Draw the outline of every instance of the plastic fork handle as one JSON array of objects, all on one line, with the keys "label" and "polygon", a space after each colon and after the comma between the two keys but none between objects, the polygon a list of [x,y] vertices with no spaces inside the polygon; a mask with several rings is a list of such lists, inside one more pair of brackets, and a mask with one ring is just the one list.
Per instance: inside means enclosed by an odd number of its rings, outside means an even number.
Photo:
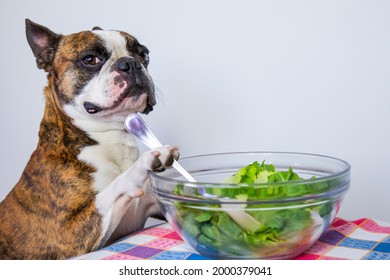
[{"label": "plastic fork handle", "polygon": [[[126,129],[136,137],[144,144],[151,149],[152,149],[164,146],[161,143],[148,127],[146,124],[138,114],[130,114],[126,119],[124,124]],[[172,166],[184,177],[190,182],[197,182],[175,159]]]},{"label": "plastic fork handle", "polygon": [[144,121],[137,115],[139,114],[131,114],[126,118],[125,123],[125,128],[131,133],[135,136],[143,143],[148,147],[151,149],[164,146],[161,143],[148,127]]},{"label": "plastic fork handle", "polygon": [[175,159],[172,166],[184,177],[190,182],[194,183],[197,181],[179,164]]}]

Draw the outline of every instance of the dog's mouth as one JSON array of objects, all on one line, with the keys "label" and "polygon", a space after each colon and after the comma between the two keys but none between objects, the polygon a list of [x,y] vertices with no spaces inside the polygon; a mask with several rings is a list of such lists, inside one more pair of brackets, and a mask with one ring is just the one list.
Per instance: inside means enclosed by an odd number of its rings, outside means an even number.
[{"label": "dog's mouth", "polygon": [[[156,102],[153,91],[152,91],[141,86],[136,86],[121,94],[117,100],[115,100],[111,106],[104,107],[88,101],[83,104],[84,107],[87,113],[91,114],[95,114],[105,112],[109,112],[113,111],[125,103],[129,103],[133,110],[138,110],[142,113],[147,114],[152,111],[154,106]],[[125,105],[124,109],[128,109]]]}]

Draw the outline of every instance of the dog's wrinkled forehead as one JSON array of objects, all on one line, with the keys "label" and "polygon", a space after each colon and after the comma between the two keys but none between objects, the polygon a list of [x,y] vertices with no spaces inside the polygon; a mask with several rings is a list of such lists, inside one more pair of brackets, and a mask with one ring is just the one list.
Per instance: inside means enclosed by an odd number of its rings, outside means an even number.
[{"label": "dog's wrinkled forehead", "polygon": [[69,35],[63,38],[58,49],[57,57],[61,57],[62,60],[75,60],[84,55],[95,55],[104,56],[105,58],[112,57],[117,58],[123,56],[128,56],[135,52],[139,43],[134,37],[124,32],[114,31],[95,30],[93,31],[86,31]]},{"label": "dog's wrinkled forehead", "polygon": [[111,52],[111,56],[116,57],[120,57],[129,55],[129,52],[136,41],[135,38],[129,35],[126,36],[125,33],[122,33],[114,31],[102,31],[98,30],[100,31],[93,31],[102,41],[106,49],[110,52]]}]

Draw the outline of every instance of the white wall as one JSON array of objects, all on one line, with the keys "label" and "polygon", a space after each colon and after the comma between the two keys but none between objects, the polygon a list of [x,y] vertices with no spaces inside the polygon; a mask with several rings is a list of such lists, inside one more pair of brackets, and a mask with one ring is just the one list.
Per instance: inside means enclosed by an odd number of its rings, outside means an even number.
[{"label": "white wall", "polygon": [[34,59],[25,39],[23,19],[28,18],[65,34],[91,28],[96,25],[109,29],[125,30],[133,34],[151,50],[150,71],[162,92],[154,112],[145,118],[164,143],[180,145],[182,156],[215,152],[261,150],[310,152],[333,156],[348,160],[352,166],[352,187],[345,200],[339,216],[349,219],[367,217],[390,221],[390,177],[390,1],[329,1],[114,1],[27,1],[15,0],[0,2],[0,79],[1,83],[0,120],[1,124],[0,167],[0,200],[4,197],[17,181],[37,141],[37,132],[43,109],[42,89],[46,82],[44,73],[36,68]]}]

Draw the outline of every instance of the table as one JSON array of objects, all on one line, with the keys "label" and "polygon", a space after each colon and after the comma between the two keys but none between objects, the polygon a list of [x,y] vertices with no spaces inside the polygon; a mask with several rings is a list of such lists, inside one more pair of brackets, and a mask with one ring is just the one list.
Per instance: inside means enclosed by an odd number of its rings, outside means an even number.
[{"label": "table", "polygon": [[[336,218],[320,238],[307,251],[295,258],[297,260],[344,260],[349,259],[356,260],[360,259],[365,260],[390,260],[390,224],[372,219],[366,218],[359,219],[352,221],[345,220],[341,218]],[[113,244],[91,253],[73,258],[80,260],[85,259],[102,260],[143,260],[147,259],[158,260],[208,260],[208,258],[199,254],[184,241],[180,237],[167,223],[162,223],[142,230],[125,237]]]}]

